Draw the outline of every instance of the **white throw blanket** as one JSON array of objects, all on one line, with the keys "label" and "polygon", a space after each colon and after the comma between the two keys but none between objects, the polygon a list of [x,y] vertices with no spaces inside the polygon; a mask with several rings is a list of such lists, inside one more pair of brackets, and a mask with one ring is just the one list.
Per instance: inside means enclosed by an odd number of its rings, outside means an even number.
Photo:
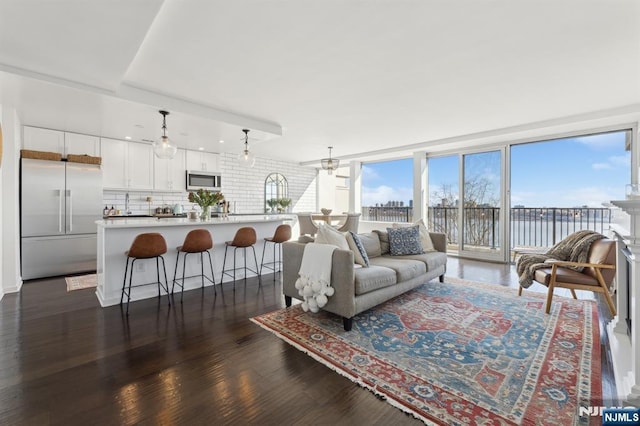
[{"label": "white throw blanket", "polygon": [[307,243],[304,249],[299,275],[295,285],[298,290],[299,295],[303,297],[302,307],[305,312],[309,310],[315,313],[322,307],[326,305],[329,296],[334,295],[334,290],[330,284],[331,279],[332,259],[333,251],[338,247],[327,244]]}]

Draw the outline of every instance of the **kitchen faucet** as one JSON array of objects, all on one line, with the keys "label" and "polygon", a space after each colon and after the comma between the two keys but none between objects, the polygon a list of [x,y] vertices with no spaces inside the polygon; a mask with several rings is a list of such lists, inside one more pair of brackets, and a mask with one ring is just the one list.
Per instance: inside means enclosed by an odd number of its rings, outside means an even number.
[{"label": "kitchen faucet", "polygon": [[125,213],[126,215],[130,215],[131,213],[130,209],[129,211],[129,206],[130,196],[128,192],[127,192],[125,196]]}]

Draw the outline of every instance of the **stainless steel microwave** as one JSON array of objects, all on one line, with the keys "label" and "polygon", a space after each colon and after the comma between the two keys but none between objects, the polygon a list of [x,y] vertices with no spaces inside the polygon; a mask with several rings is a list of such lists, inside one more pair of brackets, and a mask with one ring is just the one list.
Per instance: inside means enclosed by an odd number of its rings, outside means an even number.
[{"label": "stainless steel microwave", "polygon": [[197,171],[192,171],[186,170],[186,191],[194,191],[199,189],[203,189],[213,191],[221,191],[221,175],[219,172]]}]

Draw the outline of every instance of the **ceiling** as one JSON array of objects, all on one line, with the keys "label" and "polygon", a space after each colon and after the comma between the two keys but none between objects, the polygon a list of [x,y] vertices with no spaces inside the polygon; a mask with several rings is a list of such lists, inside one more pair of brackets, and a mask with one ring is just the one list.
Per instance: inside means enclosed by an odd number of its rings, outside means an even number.
[{"label": "ceiling", "polygon": [[446,149],[448,141],[467,144],[488,132],[621,108],[635,108],[640,102],[640,3],[635,0],[475,1],[395,0],[348,1],[276,0],[122,0],[100,1],[72,0],[3,0],[0,4],[0,103],[17,107],[22,123],[122,139],[151,140],[160,137],[161,109],[172,111],[166,120],[170,136],[180,147],[215,151],[240,152],[243,127],[251,129],[250,149],[258,156],[310,163],[327,156],[329,144],[337,158],[367,158],[377,151],[404,153],[421,146],[424,150]]}]

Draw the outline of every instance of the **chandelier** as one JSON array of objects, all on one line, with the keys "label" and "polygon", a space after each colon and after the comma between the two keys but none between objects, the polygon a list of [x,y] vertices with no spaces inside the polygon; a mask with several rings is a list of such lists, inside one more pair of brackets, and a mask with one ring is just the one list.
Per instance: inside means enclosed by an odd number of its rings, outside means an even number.
[{"label": "chandelier", "polygon": [[331,156],[332,146],[328,146],[329,152],[329,157],[327,158],[321,159],[321,165],[324,170],[327,170],[329,175],[331,175],[333,170],[337,169],[339,166],[340,160],[332,158]]}]

